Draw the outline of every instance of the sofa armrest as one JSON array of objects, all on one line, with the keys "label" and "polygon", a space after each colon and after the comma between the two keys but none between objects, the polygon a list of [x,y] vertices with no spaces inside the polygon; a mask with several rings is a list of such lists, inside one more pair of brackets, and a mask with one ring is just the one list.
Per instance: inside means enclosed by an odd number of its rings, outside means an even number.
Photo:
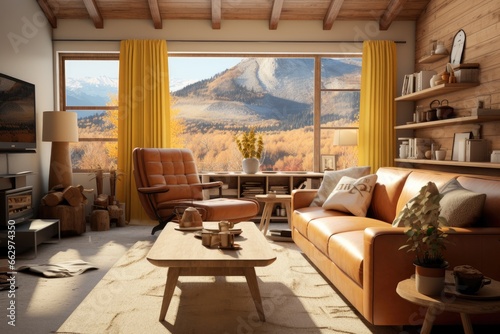
[{"label": "sofa armrest", "polygon": [[296,189],[292,191],[291,196],[292,196],[291,203],[291,209],[293,213],[293,210],[309,206],[313,200],[318,190],[316,189]]},{"label": "sofa armrest", "polygon": [[[399,249],[407,240],[403,227],[397,228],[389,226],[368,228],[364,230],[364,259],[363,264],[364,314],[371,323],[383,323],[384,318],[395,316],[397,312],[404,312],[400,314],[412,314],[414,306],[402,299],[395,291],[397,285],[400,281],[411,277],[414,273],[413,261],[415,257],[414,253]],[[450,233],[447,239],[448,243],[444,255],[449,264],[448,270],[452,270],[456,265],[468,264],[480,270],[483,274],[496,280],[500,280],[500,268],[496,254],[500,254],[500,228],[495,227],[487,228],[480,227],[476,228],[455,228],[455,233]],[[382,310],[389,310],[395,314],[392,315],[386,311],[380,312]]]}]

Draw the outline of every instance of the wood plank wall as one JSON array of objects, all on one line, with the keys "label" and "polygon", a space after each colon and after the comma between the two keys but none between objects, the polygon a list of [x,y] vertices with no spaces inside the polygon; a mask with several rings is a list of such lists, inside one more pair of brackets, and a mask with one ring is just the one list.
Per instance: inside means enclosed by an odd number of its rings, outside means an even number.
[{"label": "wood plank wall", "polygon": [[[479,100],[484,101],[485,107],[496,108],[500,109],[500,33],[500,0],[482,0],[478,1],[464,0],[432,0],[417,22],[416,29],[416,37],[415,72],[422,70],[434,70],[439,73],[443,72],[448,61],[448,57],[429,64],[419,64],[418,59],[430,53],[431,45],[431,40],[443,41],[449,53],[450,52],[453,38],[461,28],[466,32],[466,44],[462,63],[480,63],[480,86],[446,95],[416,101],[415,106],[422,105],[426,109],[434,99],[447,99],[458,115],[468,115],[473,107],[477,106]],[[415,132],[415,136],[432,138],[448,150],[447,159],[450,159],[454,133],[471,131],[477,127],[476,123],[438,128],[424,129]],[[491,141],[491,149],[500,150],[500,122],[480,123],[482,137]],[[500,170],[488,170],[482,169],[474,172],[488,174],[500,174]],[[445,170],[451,168],[443,167],[436,167]],[[430,167],[422,165],[421,169]]]}]

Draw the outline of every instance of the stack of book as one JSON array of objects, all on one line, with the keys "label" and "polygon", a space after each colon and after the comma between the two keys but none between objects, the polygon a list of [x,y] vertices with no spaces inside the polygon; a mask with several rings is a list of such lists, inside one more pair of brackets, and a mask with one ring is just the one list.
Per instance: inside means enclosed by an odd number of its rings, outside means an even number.
[{"label": "stack of book", "polygon": [[471,116],[500,116],[500,109],[493,109],[477,108],[473,108],[471,112]]},{"label": "stack of book", "polygon": [[262,183],[257,181],[248,181],[244,183],[241,185],[242,191],[241,196],[244,197],[255,197],[255,195],[264,194],[264,187]]},{"label": "stack of book", "polygon": [[479,82],[479,64],[477,63],[463,63],[465,64],[460,64],[454,67],[454,74],[458,83],[472,83]]},{"label": "stack of book", "polygon": [[432,140],[433,139],[427,138],[404,138],[404,140],[408,140],[408,158],[411,159],[425,159],[425,152],[431,150]]},{"label": "stack of book", "polygon": [[288,186],[276,185],[272,185],[274,186],[270,186],[269,189],[270,192],[275,192],[276,194],[280,194],[285,195],[283,194],[288,194],[289,188]]},{"label": "stack of book", "polygon": [[417,73],[409,74],[405,75],[403,83],[402,91],[401,95],[405,95],[420,91],[425,89],[430,88],[430,79],[437,73],[434,71],[421,71]]}]

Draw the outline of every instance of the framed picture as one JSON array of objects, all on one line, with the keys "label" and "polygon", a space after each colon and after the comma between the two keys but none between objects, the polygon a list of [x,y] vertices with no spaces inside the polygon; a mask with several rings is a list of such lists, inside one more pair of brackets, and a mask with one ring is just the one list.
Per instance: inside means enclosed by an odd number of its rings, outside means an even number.
[{"label": "framed picture", "polygon": [[336,170],[336,156],[334,155],[321,155],[321,172],[327,171],[330,170]]},{"label": "framed picture", "polygon": [[454,136],[452,152],[452,158],[451,160],[455,161],[459,161],[460,153],[461,149],[463,152],[463,161],[465,161],[465,146],[464,144],[461,148],[460,142],[464,142],[465,144],[465,139],[471,139],[472,135],[472,132],[465,132],[461,133],[455,133]]}]

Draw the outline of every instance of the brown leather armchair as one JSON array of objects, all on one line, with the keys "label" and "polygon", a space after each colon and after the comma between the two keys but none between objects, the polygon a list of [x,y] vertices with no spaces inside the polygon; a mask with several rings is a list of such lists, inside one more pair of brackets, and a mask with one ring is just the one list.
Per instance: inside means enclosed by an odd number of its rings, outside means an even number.
[{"label": "brown leather armchair", "polygon": [[250,199],[239,199],[219,198],[203,200],[203,189],[221,188],[222,182],[201,183],[194,158],[191,151],[187,149],[153,148],[134,148],[133,153],[134,176],[141,204],[150,218],[158,220],[159,224],[153,228],[152,235],[158,230],[163,229],[165,225],[175,217],[174,210],[178,207],[185,207],[189,206],[201,208],[200,212],[204,221],[214,221],[227,220],[235,223],[253,218],[258,214],[260,207],[257,201]]}]

